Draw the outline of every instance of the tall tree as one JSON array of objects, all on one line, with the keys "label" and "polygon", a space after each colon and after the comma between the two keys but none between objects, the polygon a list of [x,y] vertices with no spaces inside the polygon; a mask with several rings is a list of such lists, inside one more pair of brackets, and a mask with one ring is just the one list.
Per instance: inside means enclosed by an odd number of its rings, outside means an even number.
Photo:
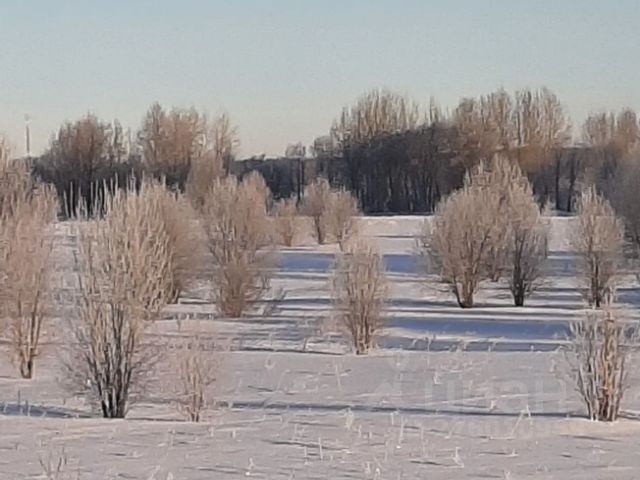
[{"label": "tall tree", "polygon": [[121,125],[116,121],[112,123],[105,122],[90,114],[75,122],[68,122],[62,125],[57,133],[52,139],[49,147],[36,167],[36,171],[44,180],[54,184],[60,197],[64,199],[66,213],[76,215],[79,204],[89,213],[93,213],[97,196],[105,183],[114,182],[126,183],[126,181],[116,177],[127,174],[128,167],[123,165],[129,155],[129,147]]},{"label": "tall tree", "polygon": [[456,130],[457,138],[456,146],[458,153],[464,164],[468,168],[483,160],[488,160],[498,151],[509,151],[513,146],[515,131],[513,123],[513,101],[508,93],[504,89],[500,89],[495,92],[477,99],[471,98],[463,98],[453,113],[453,124]]},{"label": "tall tree", "polygon": [[207,130],[208,136],[206,140],[206,147],[208,151],[212,153],[211,157],[222,165],[223,170],[225,174],[230,174],[232,163],[235,158],[235,154],[239,143],[237,127],[232,124],[229,115],[225,112],[215,118]]},{"label": "tall tree", "polygon": [[419,109],[415,102],[399,94],[386,90],[372,90],[359,98],[354,105],[343,108],[342,113],[331,129],[331,134],[346,165],[346,175],[349,187],[363,206],[373,202],[375,197],[387,195],[393,181],[393,165],[389,162],[383,165],[379,164],[377,172],[365,159],[365,151],[373,147],[383,138],[408,131],[415,128],[419,121]]},{"label": "tall tree", "polygon": [[635,112],[629,109],[624,109],[617,114],[602,112],[590,115],[585,121],[582,128],[583,142],[592,149],[595,161],[594,169],[591,173],[593,182],[607,183],[613,178],[622,160],[628,159],[630,154],[638,145],[640,141],[640,130]]},{"label": "tall tree", "polygon": [[614,136],[614,144],[617,151],[622,155],[626,157],[633,149],[637,147],[640,140],[640,129],[636,112],[628,108],[623,110],[617,115]]},{"label": "tall tree", "polygon": [[232,125],[228,114],[224,113],[210,121],[204,120],[204,135],[202,139],[202,149],[199,155],[192,159],[188,167],[188,174],[186,182],[186,190],[193,204],[198,208],[202,207],[209,190],[217,179],[230,174],[235,155],[235,151],[238,143],[237,136],[237,129]]},{"label": "tall tree", "polygon": [[521,168],[528,173],[533,185],[534,190],[539,196],[548,198],[560,182],[553,176],[560,173],[557,163],[558,159],[558,151],[564,148],[569,142],[571,138],[571,124],[562,104],[556,95],[549,89],[545,87],[534,91],[527,89],[516,92],[515,98],[514,121],[516,136],[516,154]]},{"label": "tall tree", "polygon": [[148,110],[143,120],[138,136],[138,141],[142,154],[142,160],[148,172],[157,177],[163,177],[168,185],[183,188],[186,181],[191,164],[202,157],[206,150],[206,117],[193,109],[185,109],[177,108],[167,111],[159,104],[155,103]]},{"label": "tall tree", "polygon": [[332,132],[341,144],[361,143],[382,134],[391,134],[406,131],[416,127],[419,120],[419,112],[418,105],[408,98],[388,90],[373,90],[361,96],[354,105],[344,107],[338,121],[334,123]]}]

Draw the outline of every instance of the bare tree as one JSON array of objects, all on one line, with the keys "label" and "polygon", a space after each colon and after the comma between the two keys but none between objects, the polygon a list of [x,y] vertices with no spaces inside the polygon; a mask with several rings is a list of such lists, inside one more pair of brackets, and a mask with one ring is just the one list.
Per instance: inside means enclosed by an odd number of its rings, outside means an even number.
[{"label": "bare tree", "polygon": [[601,112],[602,113],[593,114],[587,117],[584,122],[582,128],[582,137],[584,142],[591,146],[603,147],[612,142],[615,135],[616,128],[614,115]]},{"label": "bare tree", "polygon": [[286,146],[285,153],[285,157],[290,158],[301,158],[305,157],[306,153],[306,147],[300,142],[294,144],[290,144]]},{"label": "bare tree", "polygon": [[386,278],[383,258],[376,248],[360,239],[355,239],[346,245],[344,250],[337,258],[332,277],[333,285],[332,294],[339,322],[348,334],[357,355],[366,354],[374,345],[375,337],[382,324],[383,311],[387,296]]},{"label": "bare tree", "polygon": [[239,317],[248,311],[269,291],[271,271],[269,267],[270,252],[268,248],[272,237],[269,227],[264,191],[257,187],[257,182],[240,183],[233,176],[215,181],[206,199],[202,214],[202,221],[206,234],[208,247],[213,259],[214,276],[213,281],[213,295],[217,306],[222,314],[232,317]]},{"label": "bare tree", "polygon": [[357,229],[356,216],[360,213],[357,200],[347,190],[343,190],[331,191],[324,206],[320,221],[324,226],[325,235],[330,234],[337,242],[342,250],[350,237],[357,233]]},{"label": "bare tree", "polygon": [[[331,139],[329,152],[340,155],[345,164],[347,186],[361,202],[367,194],[374,195],[374,191],[388,188],[385,182],[387,178],[372,178],[368,162],[363,162],[362,155],[363,149],[373,140],[391,136],[403,134],[417,127],[419,120],[419,106],[407,97],[385,89],[370,91],[360,96],[354,104],[343,108],[339,117],[334,123],[330,132]],[[331,172],[326,172],[328,177],[332,178]]]},{"label": "bare tree", "polygon": [[75,310],[75,319],[69,326],[71,339],[65,363],[69,387],[86,393],[105,418],[123,418],[131,402],[135,401],[142,388],[144,377],[148,375],[157,358],[158,351],[147,343],[147,333],[167,301],[167,294],[170,290],[171,272],[170,238],[163,226],[161,208],[143,184],[139,193],[133,189],[125,194],[118,192],[106,199],[106,214],[104,220],[94,220],[79,231],[80,250],[77,260],[79,294]]},{"label": "bare tree", "polygon": [[486,255],[486,274],[492,281],[498,282],[508,264],[510,225],[512,210],[511,200],[513,196],[526,190],[530,192],[530,184],[517,164],[503,155],[495,155],[490,161],[482,161],[469,171],[465,179],[465,184],[475,188],[485,189],[495,198],[497,207],[493,212],[495,228]]},{"label": "bare tree", "polygon": [[589,182],[597,185],[607,181],[616,173],[620,157],[615,150],[614,143],[614,139],[616,136],[616,124],[614,114],[603,113],[593,114],[586,118],[582,127],[582,139],[591,149],[594,161],[590,162],[590,167],[587,172],[590,175]]},{"label": "bare tree", "polygon": [[102,205],[96,205],[97,199],[102,196],[105,185],[115,182],[126,185],[127,181],[126,177],[132,173],[129,165],[124,165],[129,155],[129,146],[122,127],[117,121],[112,123],[105,122],[92,115],[88,115],[73,123],[69,122],[62,125],[57,133],[51,140],[49,147],[36,166],[36,171],[43,180],[55,185],[60,199],[64,201],[64,213],[75,217],[78,208],[92,215],[101,209]]},{"label": "bare tree", "polygon": [[204,128],[204,150],[202,154],[193,159],[187,180],[186,190],[194,205],[201,209],[205,198],[215,179],[228,175],[231,171],[231,167],[233,163],[238,142],[237,135],[237,128],[232,125],[228,113],[223,113],[211,122],[205,122]]},{"label": "bare tree", "polygon": [[624,109],[617,114],[603,112],[591,115],[585,120],[582,130],[583,141],[590,147],[595,157],[596,169],[594,181],[605,183],[613,178],[620,166],[625,164],[625,162],[638,146],[640,142],[640,129],[636,113],[629,109]]},{"label": "bare tree", "polygon": [[207,194],[215,180],[223,176],[224,172],[221,159],[215,157],[213,152],[209,152],[196,160],[191,164],[186,182],[185,191],[193,206],[198,209],[202,208]]},{"label": "bare tree", "polygon": [[554,93],[545,87],[537,91],[526,90],[518,91],[512,96],[503,89],[477,99],[471,98],[462,99],[452,116],[452,122],[456,132],[456,150],[459,157],[468,169],[480,162],[489,160],[497,153],[516,159],[520,167],[529,173],[537,184],[545,185],[545,176],[549,166],[559,150],[570,141],[570,123],[561,103]]},{"label": "bare tree", "polygon": [[570,139],[570,122],[559,99],[551,90],[544,88],[534,91],[527,89],[516,92],[515,99],[514,121],[516,129],[516,145],[519,162],[522,169],[533,174],[538,174],[544,171],[544,167],[552,160],[554,151],[567,144]]},{"label": "bare tree", "polygon": [[330,135],[322,135],[322,136],[315,138],[309,152],[313,157],[318,158],[328,158],[335,154],[338,149],[337,139]]},{"label": "bare tree", "polygon": [[313,223],[313,235],[319,244],[324,244],[326,240],[326,233],[325,223],[323,220],[323,215],[331,193],[331,188],[328,181],[323,178],[319,178],[305,187],[302,208],[303,213],[311,218]]},{"label": "bare tree", "polygon": [[618,417],[622,400],[628,385],[628,363],[630,354],[638,339],[638,325],[626,325],[618,319],[617,313],[611,304],[607,303],[602,311],[591,311],[583,321],[573,321],[570,326],[570,342],[567,356],[576,384],[577,389],[587,408],[587,414],[591,420],[602,421],[615,421]]},{"label": "bare tree", "polygon": [[622,159],[637,147],[640,140],[640,129],[636,113],[632,110],[627,108],[622,110],[618,114],[602,112],[590,115],[584,122],[582,130],[582,134],[584,142],[597,149],[601,150],[607,150],[610,155]]},{"label": "bare tree", "polygon": [[623,219],[625,226],[625,233],[630,243],[635,249],[637,255],[640,251],[640,190],[637,185],[640,185],[640,151],[632,155],[628,161],[624,161],[616,171],[615,175],[608,191],[607,196],[618,215]]},{"label": "bare tree", "polygon": [[613,295],[615,288],[615,282],[622,254],[624,239],[624,228],[621,220],[617,218],[613,209],[607,200],[601,197],[593,187],[583,191],[579,200],[578,209],[578,216],[572,234],[572,243],[581,261],[582,275],[586,285],[586,297],[589,305],[600,307],[608,296]]},{"label": "bare tree", "polygon": [[196,213],[190,203],[182,194],[168,191],[164,186],[157,182],[146,182],[145,187],[146,195],[160,210],[164,230],[169,239],[168,252],[170,256],[170,277],[168,285],[170,289],[167,293],[167,301],[174,304],[181,294],[190,286],[194,279],[196,271],[203,257],[204,249],[196,228],[197,218]]},{"label": "bare tree", "polygon": [[491,280],[496,281],[507,271],[509,284],[516,306],[523,306],[525,299],[538,287],[542,271],[542,267],[547,255],[547,226],[543,221],[529,181],[523,174],[517,163],[503,155],[495,155],[491,162],[482,162],[471,171],[465,180],[469,186],[487,190],[496,202],[490,206],[498,208],[492,210],[495,227],[487,253],[486,273]]},{"label": "bare tree", "polygon": [[497,152],[508,152],[513,146],[515,138],[515,130],[512,119],[514,102],[509,94],[505,90],[501,89],[489,95],[478,98],[463,98],[453,113],[452,121],[456,131],[456,148],[466,167],[470,168],[480,161],[491,159]]},{"label": "bare tree", "polygon": [[625,157],[636,148],[637,148],[640,141],[640,126],[638,122],[638,118],[636,112],[627,108],[618,113],[616,120],[616,127],[613,140],[615,148],[619,152],[621,156]]},{"label": "bare tree", "polygon": [[279,201],[275,204],[274,213],[275,230],[284,246],[290,247],[294,245],[298,231],[297,214],[298,212],[295,198],[287,198]]},{"label": "bare tree", "polygon": [[226,175],[230,174],[231,170],[231,166],[234,159],[239,142],[238,137],[238,128],[232,124],[229,114],[225,112],[214,119],[209,129],[209,143],[214,154],[214,157],[220,160],[223,170]]},{"label": "bare tree", "polygon": [[475,293],[481,281],[485,276],[487,257],[498,227],[495,220],[495,213],[499,208],[499,198],[489,189],[466,185],[438,205],[430,223],[425,222],[425,230],[421,243],[429,260],[437,270],[443,282],[449,285],[460,307],[465,308],[473,307]]},{"label": "bare tree", "polygon": [[507,227],[507,264],[509,284],[515,306],[523,306],[526,298],[541,284],[542,270],[548,254],[548,231],[549,225],[543,220],[540,211],[531,191],[531,187],[527,185],[525,189],[511,187],[509,191],[509,223]]},{"label": "bare tree", "polygon": [[263,176],[257,171],[253,171],[242,178],[242,182],[243,190],[246,194],[251,196],[251,201],[255,202],[258,205],[265,205],[268,210],[271,205],[272,199],[270,191]]},{"label": "bare tree", "polygon": [[178,392],[177,403],[178,410],[191,422],[199,422],[204,411],[213,404],[210,388],[217,378],[219,367],[218,353],[213,351],[214,346],[212,342],[207,342],[199,335],[193,335],[183,341],[177,353]]},{"label": "bare tree", "polygon": [[33,376],[35,359],[39,354],[40,341],[45,318],[48,313],[50,286],[52,238],[48,228],[53,223],[57,209],[56,195],[52,189],[43,185],[36,185],[31,179],[30,174],[23,165],[13,165],[1,164],[0,169],[0,178],[11,180],[1,182],[4,188],[0,205],[0,301],[2,307],[2,316],[7,324],[7,335],[16,365],[22,377],[27,379]]},{"label": "bare tree", "polygon": [[145,116],[138,134],[138,144],[142,153],[142,159],[146,169],[151,175],[157,178],[163,178],[168,185],[183,188],[186,182],[191,166],[195,163],[200,162],[207,152],[207,121],[206,117],[194,109],[188,109],[174,108],[169,111],[165,110],[160,104],[156,103],[150,107]]},{"label": "bare tree", "polygon": [[373,90],[362,95],[353,106],[345,107],[342,112],[339,120],[334,123],[332,135],[340,145],[356,144],[381,134],[390,134],[402,132],[413,128],[418,124],[419,116],[419,109],[417,104],[403,96],[388,90]]},{"label": "bare tree", "polygon": [[19,217],[17,209],[22,206],[29,198],[31,193],[34,188],[34,183],[25,164],[21,162],[8,160],[0,164],[0,222],[8,222],[12,219]]}]

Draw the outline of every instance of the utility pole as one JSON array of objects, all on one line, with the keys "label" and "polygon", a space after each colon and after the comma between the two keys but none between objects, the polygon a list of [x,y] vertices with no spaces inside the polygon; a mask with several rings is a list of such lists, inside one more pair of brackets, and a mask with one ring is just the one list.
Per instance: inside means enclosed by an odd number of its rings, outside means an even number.
[{"label": "utility pole", "polygon": [[25,148],[27,160],[31,158],[31,147],[30,124],[30,116],[27,114],[25,114]]}]

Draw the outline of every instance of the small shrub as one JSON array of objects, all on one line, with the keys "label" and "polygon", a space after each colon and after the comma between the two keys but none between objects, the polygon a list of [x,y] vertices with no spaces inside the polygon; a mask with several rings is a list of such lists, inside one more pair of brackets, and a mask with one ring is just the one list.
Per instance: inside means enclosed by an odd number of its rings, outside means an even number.
[{"label": "small shrub", "polygon": [[106,199],[106,214],[104,220],[95,219],[79,231],[79,252],[76,257],[79,289],[74,318],[69,327],[70,342],[65,365],[67,372],[65,380],[74,391],[84,392],[105,418],[124,418],[131,402],[135,401],[144,384],[144,380],[155,363],[159,352],[147,340],[147,332],[168,300],[168,294],[171,290],[171,241],[163,223],[162,213],[156,196],[144,184],[139,191],[118,192]]},{"label": "small shrub", "polygon": [[241,183],[245,194],[251,197],[254,202],[258,205],[264,205],[267,210],[269,209],[271,202],[271,192],[265,181],[263,176],[259,172],[254,170],[242,178]]},{"label": "small shrub", "polygon": [[285,246],[290,247],[294,245],[298,233],[297,212],[296,200],[293,198],[279,200],[275,205],[274,210],[274,215],[275,229],[280,241]]},{"label": "small shrub", "polygon": [[319,244],[324,244],[327,236],[326,225],[323,215],[331,194],[331,188],[328,181],[323,178],[319,178],[305,187],[302,205],[302,212],[311,218],[313,223],[313,229],[312,233],[314,237]]},{"label": "small shrub", "polygon": [[194,160],[187,177],[185,191],[193,206],[197,209],[201,209],[205,201],[208,192],[215,180],[224,176],[222,160],[216,157],[214,152],[209,152],[201,158]]},{"label": "small shrub", "polygon": [[357,233],[357,226],[355,219],[359,212],[357,200],[347,190],[340,190],[336,191],[331,191],[327,200],[320,220],[324,227],[324,231],[335,239],[340,247],[342,249],[350,237]]},{"label": "small shrub", "polygon": [[383,258],[376,248],[359,239],[356,239],[346,245],[344,250],[337,258],[333,273],[332,292],[338,320],[348,335],[357,355],[366,354],[374,345],[375,337],[382,324],[382,315],[386,300],[387,292],[386,279]]},{"label": "small shrub", "polygon": [[576,383],[577,389],[587,408],[587,414],[591,420],[604,421],[615,421],[618,417],[623,396],[627,387],[628,361],[632,346],[638,339],[638,326],[627,326],[619,321],[611,305],[607,304],[603,310],[589,312],[585,320],[570,323],[570,343],[568,357]]},{"label": "small shrub", "polygon": [[459,306],[463,308],[472,308],[474,303],[474,295],[485,275],[488,254],[498,227],[495,217],[495,212],[499,207],[499,199],[491,190],[467,185],[443,201],[438,205],[430,223],[426,222],[420,243],[424,254],[435,268],[443,282],[447,284],[453,293]]},{"label": "small shrub", "polygon": [[213,296],[218,309],[224,316],[239,317],[250,310],[269,291],[271,274],[269,246],[272,238],[268,218],[264,191],[255,182],[241,183],[234,178],[229,177],[215,182],[208,195],[202,213],[202,222],[206,235],[208,248],[213,258]]},{"label": "small shrub", "polygon": [[51,187],[35,184],[24,166],[2,164],[0,168],[0,179],[2,191],[0,195],[0,302],[8,339],[16,366],[23,378],[32,378],[35,360],[38,355],[41,335],[50,300],[52,233],[48,230],[54,220],[57,209],[56,195]]},{"label": "small shrub", "polygon": [[196,234],[196,215],[193,208],[184,195],[168,191],[160,182],[149,182],[145,185],[147,198],[159,208],[164,230],[169,240],[170,272],[169,290],[167,297],[169,303],[175,303],[181,294],[190,286],[194,279],[196,271],[202,259],[203,251],[201,240]]},{"label": "small shrub", "polygon": [[48,451],[46,457],[39,456],[39,462],[42,473],[40,476],[46,480],[79,480],[79,472],[71,473],[69,466],[69,459],[63,447],[59,452]]},{"label": "small shrub", "polygon": [[17,209],[22,207],[28,200],[35,187],[34,183],[25,164],[21,162],[7,160],[2,162],[2,147],[0,143],[0,222],[4,223],[8,222],[17,216]]},{"label": "small shrub", "polygon": [[177,405],[178,409],[189,421],[200,422],[202,413],[212,405],[212,400],[209,387],[216,381],[219,365],[217,353],[213,351],[214,344],[203,341],[202,337],[195,335],[183,342],[177,353],[177,371],[179,376]]}]

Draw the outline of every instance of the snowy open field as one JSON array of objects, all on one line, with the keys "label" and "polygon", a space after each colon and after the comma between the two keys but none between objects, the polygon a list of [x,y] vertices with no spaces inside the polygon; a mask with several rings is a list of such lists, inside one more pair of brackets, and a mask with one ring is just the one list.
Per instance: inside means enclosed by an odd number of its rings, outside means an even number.
[{"label": "snowy open field", "polygon": [[[328,278],[335,247],[304,246],[282,250],[274,288],[287,293],[274,315],[264,319],[258,316],[230,321],[214,318],[205,283],[194,289],[180,303],[167,309],[155,332],[158,339],[184,334],[197,322],[229,347],[222,357],[221,375],[214,387],[218,405],[201,424],[184,423],[172,405],[168,362],[161,363],[150,382],[148,394],[132,408],[126,420],[103,420],[94,416],[82,398],[73,398],[59,384],[59,366],[54,337],[37,363],[35,380],[19,380],[9,362],[0,362],[0,479],[42,478],[40,460],[66,452],[68,479],[215,479],[238,478],[293,479],[449,479],[453,478],[542,479],[640,479],[640,375],[632,368],[632,385],[623,403],[624,418],[611,426],[587,421],[572,383],[567,378],[562,347],[568,322],[585,314],[575,275],[576,264],[567,241],[569,218],[553,218],[547,282],[522,308],[513,308],[508,290],[502,284],[484,284],[473,310],[461,310],[434,277],[424,275],[415,255],[415,235],[421,230],[421,217],[379,217],[362,219],[362,233],[375,239],[384,253],[392,288],[387,324],[379,339],[379,348],[367,357],[356,357],[326,326],[330,310]],[[619,291],[619,300],[634,318],[640,294],[634,275],[628,275]],[[57,253],[62,271],[69,262],[72,240],[66,234],[67,226],[59,225]],[[61,317],[68,313],[62,306],[56,313]],[[50,331],[59,332],[53,320]]]}]

